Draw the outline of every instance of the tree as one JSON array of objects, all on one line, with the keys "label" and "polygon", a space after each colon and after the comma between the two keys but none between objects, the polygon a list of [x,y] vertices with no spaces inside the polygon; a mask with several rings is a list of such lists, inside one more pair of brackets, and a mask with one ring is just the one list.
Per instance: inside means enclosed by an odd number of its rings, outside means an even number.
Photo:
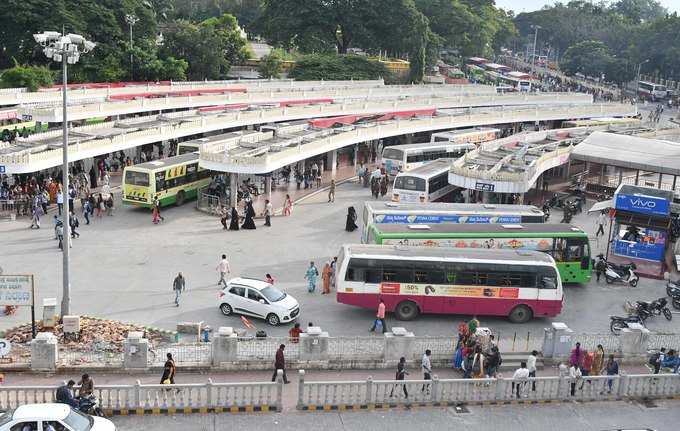
[{"label": "tree", "polygon": [[382,78],[388,78],[389,72],[383,64],[366,58],[361,56],[353,55],[315,54],[311,54],[300,57],[296,62],[289,75],[296,80],[347,80],[351,79],[360,80],[366,80]]},{"label": "tree", "polygon": [[568,48],[564,55],[560,64],[561,69],[569,74],[581,73],[593,77],[600,77],[605,71],[607,67],[613,60],[606,45],[600,41],[590,40],[588,41],[580,42]]},{"label": "tree", "polygon": [[232,64],[245,60],[248,55],[246,41],[242,38],[236,22],[233,16],[226,14],[219,17],[210,18],[197,24],[182,20],[175,23],[166,33],[163,51],[166,55],[186,60],[188,64],[188,77],[193,80],[214,79],[225,78]]},{"label": "tree", "polygon": [[282,71],[283,67],[282,59],[276,51],[273,51],[268,54],[262,57],[260,61],[258,69],[259,73],[262,78],[278,78]]},{"label": "tree", "polygon": [[619,1],[611,5],[611,10],[616,13],[620,14],[634,23],[638,24],[642,22],[647,22],[656,20],[664,17],[668,12],[657,0],[620,0]]},{"label": "tree", "polygon": [[25,87],[30,91],[35,91],[39,88],[49,86],[53,84],[53,75],[51,71],[45,67],[39,66],[19,65],[17,64],[12,68],[5,71],[0,78],[0,87],[7,88],[14,88]]}]

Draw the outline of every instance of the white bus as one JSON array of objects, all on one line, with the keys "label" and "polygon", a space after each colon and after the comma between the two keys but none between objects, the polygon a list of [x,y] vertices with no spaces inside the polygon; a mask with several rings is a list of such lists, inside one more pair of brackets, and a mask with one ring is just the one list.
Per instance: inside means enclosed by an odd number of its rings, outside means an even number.
[{"label": "white bus", "polygon": [[463,250],[420,247],[409,247],[354,245],[344,245],[339,253],[336,280],[338,302],[372,310],[376,309],[382,298],[387,312],[394,312],[398,320],[412,320],[420,314],[452,314],[506,316],[514,323],[525,323],[533,317],[555,317],[561,312],[563,300],[563,288],[555,262],[551,256],[538,251],[468,249]]},{"label": "white bus", "polygon": [[394,176],[401,172],[408,171],[421,166],[425,163],[442,158],[458,158],[468,152],[477,148],[475,144],[496,139],[501,130],[492,128],[474,128],[468,129],[446,131],[432,134],[430,143],[400,145],[385,147],[382,153],[382,160],[385,165],[388,175]]},{"label": "white bus", "polygon": [[644,81],[639,81],[638,86],[638,91],[640,96],[651,100],[655,101],[659,99],[663,99],[667,97],[668,93],[666,86]]},{"label": "white bus", "polygon": [[504,224],[543,223],[545,219],[543,211],[532,205],[523,205],[460,203],[438,203],[416,204],[373,201],[365,201],[362,216],[362,243],[367,243],[369,227],[373,224],[406,224],[410,225],[423,224],[431,225],[444,224]]},{"label": "white bus", "polygon": [[530,76],[526,74],[519,72],[515,72],[513,71],[504,76],[500,77],[500,84],[502,85],[509,86],[520,92],[527,92],[531,91],[531,85]]},{"label": "white bus", "polygon": [[427,163],[418,168],[405,172],[400,173],[396,176],[393,187],[392,202],[419,203],[435,202],[443,199],[459,188],[448,183],[448,175],[453,159],[439,159]]}]

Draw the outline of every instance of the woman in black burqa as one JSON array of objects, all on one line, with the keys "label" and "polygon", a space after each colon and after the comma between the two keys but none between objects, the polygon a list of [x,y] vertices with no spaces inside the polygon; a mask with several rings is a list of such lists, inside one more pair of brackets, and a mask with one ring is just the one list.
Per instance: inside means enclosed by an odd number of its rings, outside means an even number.
[{"label": "woman in black burqa", "polygon": [[247,201],[245,211],[245,220],[241,228],[244,229],[248,229],[252,230],[256,229],[254,221],[255,211],[253,207],[252,201]]},{"label": "woman in black burqa", "polygon": [[232,207],[231,214],[231,218],[229,228],[229,230],[239,230],[239,217],[237,209],[234,207]]},{"label": "woman in black burqa", "polygon": [[352,232],[357,229],[358,226],[356,225],[357,215],[355,210],[353,206],[349,206],[348,209],[347,217],[346,222],[346,226],[345,230],[348,232]]}]

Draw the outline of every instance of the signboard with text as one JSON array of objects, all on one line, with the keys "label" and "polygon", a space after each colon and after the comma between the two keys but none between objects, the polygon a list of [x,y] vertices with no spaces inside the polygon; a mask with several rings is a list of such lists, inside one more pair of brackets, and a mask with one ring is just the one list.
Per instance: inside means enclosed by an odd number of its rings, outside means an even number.
[{"label": "signboard with text", "polygon": [[619,210],[664,217],[668,216],[670,211],[670,202],[666,199],[653,196],[638,194],[616,194],[615,204],[615,208]]},{"label": "signboard with text", "polygon": [[394,214],[387,214],[385,215],[379,215],[375,217],[375,223],[380,224],[384,223],[391,224],[485,224],[492,224],[494,223],[503,224],[521,223],[521,217],[512,215],[501,215],[497,216],[483,215],[434,215]]},{"label": "signboard with text", "polygon": [[21,306],[33,306],[33,275],[0,275],[0,305]]},{"label": "signboard with text", "polygon": [[475,190],[492,192],[496,189],[495,188],[494,184],[488,183],[476,182],[475,185]]}]

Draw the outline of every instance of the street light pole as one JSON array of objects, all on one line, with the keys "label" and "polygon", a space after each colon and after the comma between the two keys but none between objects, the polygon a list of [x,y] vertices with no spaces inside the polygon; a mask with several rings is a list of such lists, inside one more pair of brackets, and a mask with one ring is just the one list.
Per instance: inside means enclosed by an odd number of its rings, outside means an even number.
[{"label": "street light pole", "polygon": [[130,35],[130,50],[131,48],[130,57],[130,64],[131,72],[130,79],[134,81],[133,74],[134,69],[133,62],[133,54],[132,50],[133,46],[133,26],[140,20],[136,16],[131,14],[127,14],[125,18],[126,21],[129,25]]},{"label": "street light pole", "polygon": [[536,73],[535,72],[536,53],[537,39],[537,33],[539,28],[541,28],[541,27],[537,25],[533,25],[535,26],[531,26],[535,29],[535,34],[533,47],[532,62],[532,74]]},{"label": "street light pole", "polygon": [[63,133],[62,146],[63,159],[62,168],[62,177],[63,215],[62,221],[63,225],[62,254],[63,275],[61,312],[62,317],[70,314],[70,213],[71,209],[69,203],[69,183],[68,132],[67,101],[67,65],[77,63],[81,53],[86,53],[94,49],[95,44],[76,34],[63,35],[57,32],[46,32],[33,35],[35,40],[43,47],[43,52],[48,58],[61,63],[62,69],[62,129]]},{"label": "street light pole", "polygon": [[638,64],[636,78],[636,83],[635,100],[637,100],[639,96],[639,87],[641,70],[641,66],[646,63],[650,61],[650,59],[647,59],[642,62]]}]

